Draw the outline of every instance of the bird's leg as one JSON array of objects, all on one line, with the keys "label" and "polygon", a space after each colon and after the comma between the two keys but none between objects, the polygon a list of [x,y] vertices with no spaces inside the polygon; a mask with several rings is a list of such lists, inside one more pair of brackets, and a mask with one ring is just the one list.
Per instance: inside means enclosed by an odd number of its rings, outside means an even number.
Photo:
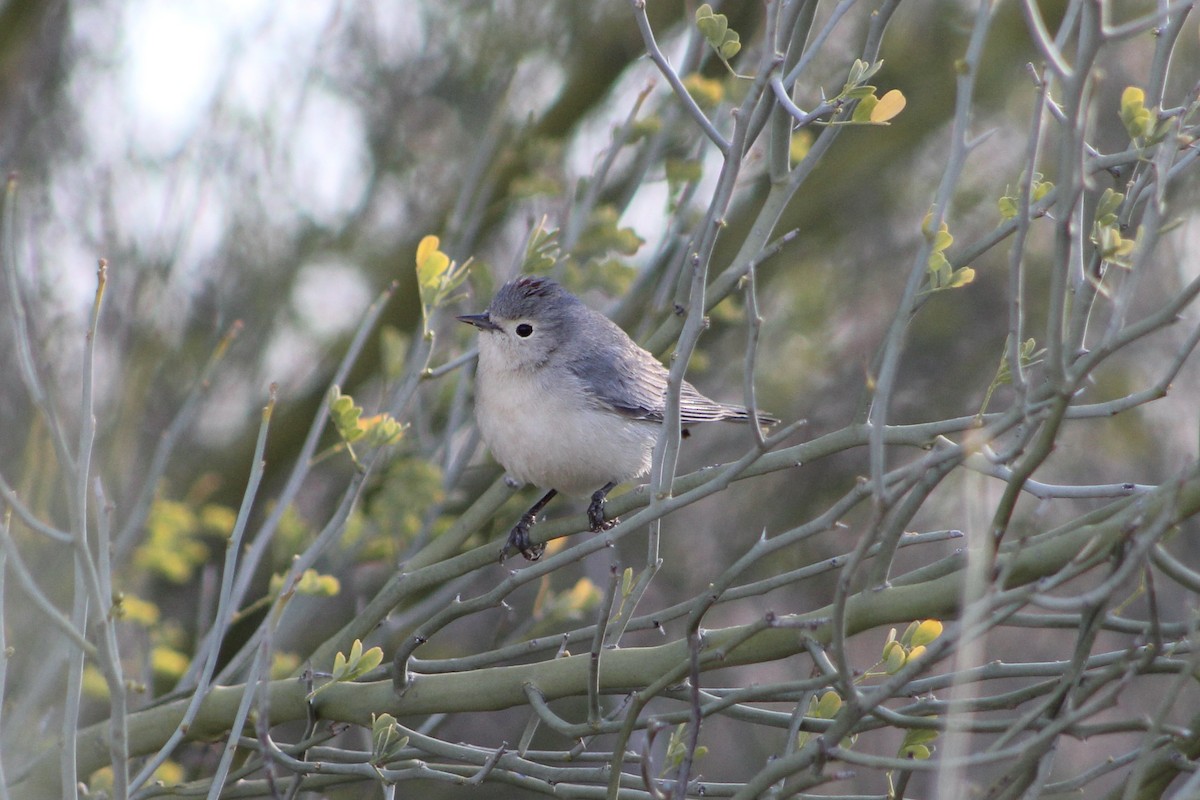
[{"label": "bird's leg", "polygon": [[596,532],[611,528],[620,521],[616,518],[606,521],[604,515],[604,506],[607,495],[617,484],[610,481],[605,486],[593,493],[588,510],[588,518],[591,531]]},{"label": "bird's leg", "polygon": [[532,543],[529,536],[529,530],[536,521],[537,514],[556,496],[558,491],[551,489],[528,510],[511,530],[507,540],[501,551],[499,562],[503,563],[510,551],[520,552],[528,561],[536,561],[541,557],[545,549],[545,543]]}]

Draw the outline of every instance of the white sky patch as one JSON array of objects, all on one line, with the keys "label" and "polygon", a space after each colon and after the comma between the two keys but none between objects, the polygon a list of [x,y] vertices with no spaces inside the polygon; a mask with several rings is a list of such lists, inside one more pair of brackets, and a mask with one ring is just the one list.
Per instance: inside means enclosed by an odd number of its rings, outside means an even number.
[{"label": "white sky patch", "polygon": [[295,191],[294,200],[301,209],[323,223],[333,225],[359,202],[366,187],[371,166],[363,141],[365,127],[358,111],[353,105],[326,91],[312,90],[306,96],[304,106],[296,121],[291,146],[291,178]]},{"label": "white sky patch", "polygon": [[267,15],[245,35],[238,48],[238,66],[231,78],[229,93],[231,100],[257,116],[272,118],[286,118],[294,112],[299,93],[304,90],[303,82],[309,64],[320,62],[319,51],[321,40],[337,22],[338,6],[318,3],[298,3],[285,0],[275,4]]},{"label": "white sky patch", "polygon": [[134,140],[139,147],[154,153],[169,152],[177,147],[197,124],[216,90],[220,67],[226,60],[228,13],[215,13],[208,4],[185,4],[144,0],[127,5],[125,22],[127,58],[123,81],[133,122]]},{"label": "white sky patch", "polygon": [[1177,265],[1182,281],[1187,284],[1200,275],[1200,214],[1189,214],[1184,219],[1177,234],[1179,251],[1182,257],[1178,260]]},{"label": "white sky patch", "polygon": [[370,18],[369,28],[373,35],[372,46],[376,47],[382,61],[392,65],[400,64],[425,48],[429,39],[426,16],[426,5],[422,3],[384,3],[363,4],[356,9],[357,13]]},{"label": "white sky patch", "polygon": [[[634,61],[620,77],[605,103],[592,113],[571,138],[568,147],[568,163],[579,175],[590,179],[602,162],[613,143],[613,132],[628,119],[636,96],[648,87],[654,89],[639,111],[638,118],[645,118],[664,106],[678,103],[665,79],[655,65],[647,58]],[[668,185],[663,174],[651,174],[638,188],[619,221],[619,226],[631,228],[646,241],[635,260],[646,258],[656,251],[665,232],[668,213]],[[687,44],[687,36],[667,35],[659,42],[674,64],[682,58]],[[618,163],[617,172],[637,151],[635,146],[627,147]],[[706,162],[703,180],[715,184],[716,175]],[[714,169],[720,170],[719,153],[711,147],[706,150],[718,155]],[[705,197],[702,189],[696,196]]]},{"label": "white sky patch", "polygon": [[308,390],[316,378],[329,379],[324,372],[330,365],[322,362],[322,357],[326,355],[324,349],[315,343],[311,335],[289,322],[280,322],[273,326],[270,337],[265,347],[259,369],[259,381],[264,387],[273,383],[278,386],[280,399],[294,398]]},{"label": "white sky patch", "polygon": [[322,338],[344,331],[358,324],[371,300],[371,295],[359,269],[349,264],[337,262],[311,263],[303,267],[297,276],[292,293],[292,304],[307,329]]},{"label": "white sky patch", "polygon": [[268,384],[252,385],[246,381],[218,374],[213,387],[205,399],[196,422],[197,439],[212,447],[222,447],[231,444],[238,435],[243,433],[246,428],[246,414],[256,405],[261,408],[269,397]]},{"label": "white sky patch", "polygon": [[543,113],[557,98],[565,84],[565,71],[559,62],[546,56],[534,54],[526,57],[518,65],[512,88],[508,94],[505,112],[511,119],[522,122],[528,118]]}]

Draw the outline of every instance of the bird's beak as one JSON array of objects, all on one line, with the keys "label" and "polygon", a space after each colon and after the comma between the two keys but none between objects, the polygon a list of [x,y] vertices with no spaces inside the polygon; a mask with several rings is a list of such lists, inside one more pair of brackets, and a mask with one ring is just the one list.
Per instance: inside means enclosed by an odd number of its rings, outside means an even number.
[{"label": "bird's beak", "polygon": [[501,330],[500,326],[492,322],[488,314],[484,312],[485,313],[457,316],[456,319],[462,322],[470,324],[481,330],[496,331]]}]

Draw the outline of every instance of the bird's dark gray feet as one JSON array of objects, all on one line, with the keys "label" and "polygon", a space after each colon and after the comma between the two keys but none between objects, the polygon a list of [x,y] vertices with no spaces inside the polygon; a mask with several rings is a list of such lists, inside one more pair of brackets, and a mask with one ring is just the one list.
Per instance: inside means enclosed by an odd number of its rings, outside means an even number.
[{"label": "bird's dark gray feet", "polygon": [[523,515],[517,525],[512,528],[500,554],[499,560],[502,564],[509,554],[513,552],[520,552],[528,561],[536,561],[542,556],[545,550],[545,543],[534,543],[531,539],[529,533],[531,527],[535,524],[537,516],[545,506],[557,494],[557,490],[550,490]]},{"label": "bird's dark gray feet", "polygon": [[588,518],[590,529],[593,533],[610,529],[619,523],[619,518],[605,519],[604,510],[607,494],[615,487],[616,483],[610,482],[593,494],[588,509]]},{"label": "bird's dark gray feet", "polygon": [[545,550],[545,543],[536,543],[531,540],[530,529],[536,521],[535,515],[527,513],[521,517],[517,525],[512,528],[506,542],[501,551],[500,558],[501,563],[512,553],[518,552],[529,561],[536,561],[542,556]]}]

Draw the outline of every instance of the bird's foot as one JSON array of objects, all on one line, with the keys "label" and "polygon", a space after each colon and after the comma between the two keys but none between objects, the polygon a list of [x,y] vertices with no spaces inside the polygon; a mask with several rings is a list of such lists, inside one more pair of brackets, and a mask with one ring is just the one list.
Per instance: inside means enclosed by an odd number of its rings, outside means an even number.
[{"label": "bird's foot", "polygon": [[545,543],[534,543],[530,537],[530,529],[536,521],[536,515],[527,512],[512,529],[501,551],[499,560],[502,564],[509,554],[515,552],[520,552],[523,557],[530,561],[535,561],[541,558],[545,550]]},{"label": "bird's foot", "polygon": [[593,494],[587,512],[590,531],[597,532],[610,529],[619,523],[619,518],[605,519],[604,509],[607,491],[601,490]]}]

